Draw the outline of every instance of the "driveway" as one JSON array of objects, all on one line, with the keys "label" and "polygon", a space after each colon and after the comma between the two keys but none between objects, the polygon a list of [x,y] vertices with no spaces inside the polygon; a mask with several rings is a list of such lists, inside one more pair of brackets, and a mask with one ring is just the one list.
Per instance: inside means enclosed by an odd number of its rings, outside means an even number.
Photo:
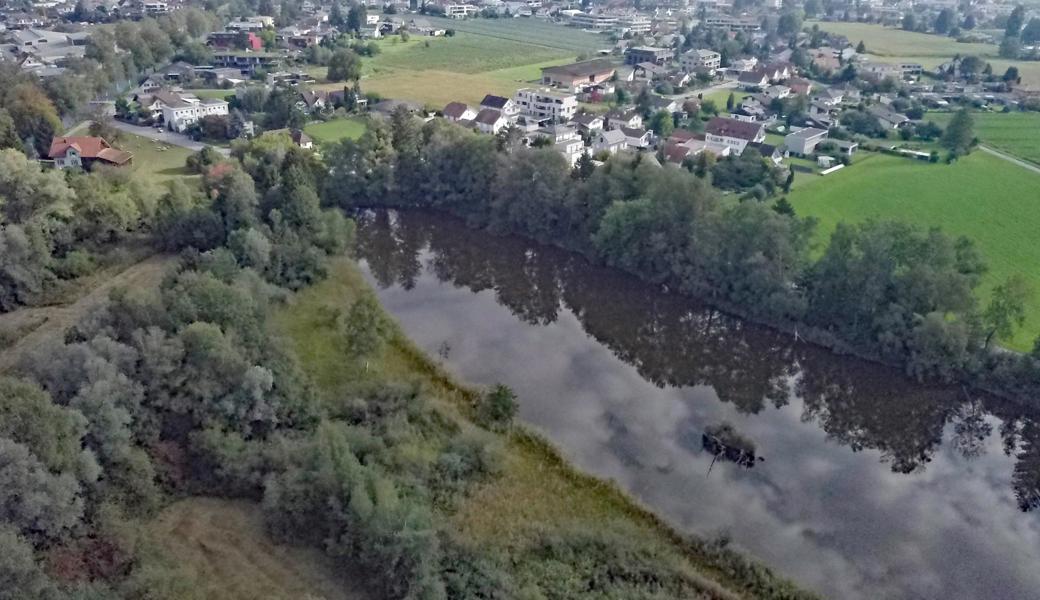
[{"label": "driveway", "polygon": [[[196,152],[202,150],[207,144],[192,140],[184,135],[168,131],[164,129],[161,134],[158,129],[152,127],[140,126],[130,124],[112,119],[111,123],[113,127],[122,131],[168,144],[183,147]],[[217,146],[210,146],[222,154],[229,155],[229,149]]]}]

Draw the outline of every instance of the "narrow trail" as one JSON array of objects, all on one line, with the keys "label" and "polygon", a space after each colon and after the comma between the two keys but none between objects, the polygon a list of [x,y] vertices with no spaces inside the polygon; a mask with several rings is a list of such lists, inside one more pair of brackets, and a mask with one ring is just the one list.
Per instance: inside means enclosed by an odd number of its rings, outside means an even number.
[{"label": "narrow trail", "polygon": [[19,360],[54,341],[62,339],[68,329],[97,307],[103,305],[112,290],[118,287],[139,288],[158,287],[168,268],[176,262],[176,257],[171,255],[154,255],[133,264],[91,289],[69,304],[44,307],[31,307],[0,315],[0,325],[14,323],[43,321],[38,326],[8,347],[0,350],[0,373],[9,370],[17,364]]},{"label": "narrow trail", "polygon": [[979,149],[1013,164],[1034,172],[1035,173],[1040,174],[1040,167],[1026,161],[1019,159],[1000,151],[984,145],[980,145]]}]

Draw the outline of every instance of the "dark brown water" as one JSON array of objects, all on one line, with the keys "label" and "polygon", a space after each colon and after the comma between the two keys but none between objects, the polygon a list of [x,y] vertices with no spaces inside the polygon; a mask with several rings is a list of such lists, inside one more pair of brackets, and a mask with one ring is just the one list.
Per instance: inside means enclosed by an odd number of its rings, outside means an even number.
[{"label": "dark brown water", "polygon": [[[1040,503],[1040,422],[1012,406],[961,389],[919,385],[886,368],[838,356],[712,310],[619,273],[592,266],[579,256],[511,237],[498,237],[468,229],[460,222],[434,213],[380,213],[366,215],[359,230],[359,254],[381,300],[415,341],[465,379],[479,383],[505,382],[519,394],[521,418],[545,433],[581,468],[613,480],[682,529],[705,536],[726,535],[736,546],[828,598],[862,600],[888,598],[1025,600],[1040,598],[1040,513],[1024,510]],[[760,460],[750,469],[714,457],[701,443],[704,429],[726,421],[753,443]]]}]

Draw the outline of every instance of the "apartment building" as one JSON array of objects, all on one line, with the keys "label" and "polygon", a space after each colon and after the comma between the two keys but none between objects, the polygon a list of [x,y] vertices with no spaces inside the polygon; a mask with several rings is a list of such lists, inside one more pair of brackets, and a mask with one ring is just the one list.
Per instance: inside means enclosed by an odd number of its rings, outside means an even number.
[{"label": "apartment building", "polygon": [[554,122],[565,122],[573,118],[576,113],[578,103],[576,95],[547,89],[531,88],[518,89],[515,95],[515,103],[518,107],[521,115],[538,120],[544,120],[548,119]]},{"label": "apartment building", "polygon": [[697,71],[705,70],[712,73],[721,67],[721,54],[712,50],[704,49],[697,49],[683,54],[680,58],[680,64],[683,70],[689,73]]}]

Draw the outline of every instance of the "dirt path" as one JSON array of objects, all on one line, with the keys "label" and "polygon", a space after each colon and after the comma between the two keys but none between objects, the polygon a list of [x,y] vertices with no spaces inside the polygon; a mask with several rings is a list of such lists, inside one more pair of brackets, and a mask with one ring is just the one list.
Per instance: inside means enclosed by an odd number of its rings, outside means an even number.
[{"label": "dirt path", "polygon": [[56,306],[27,308],[0,315],[0,328],[8,331],[31,330],[8,347],[0,349],[0,373],[9,370],[23,357],[56,340],[62,339],[67,329],[76,323],[93,310],[107,301],[110,292],[117,287],[137,288],[158,286],[168,267],[175,263],[177,257],[169,255],[155,255],[134,264],[110,277],[69,304]]},{"label": "dirt path", "polygon": [[1040,167],[990,147],[981,144],[978,148],[990,154],[998,157],[1004,160],[1038,174],[1040,174]]},{"label": "dirt path", "polygon": [[261,508],[255,503],[209,498],[189,498],[175,503],[160,513],[147,528],[154,542],[158,544],[164,556],[195,574],[205,597],[232,600],[298,600],[312,598],[316,600],[371,600],[374,596],[367,593],[358,573],[352,572],[346,559],[332,560],[317,549],[276,544],[266,533]]}]

